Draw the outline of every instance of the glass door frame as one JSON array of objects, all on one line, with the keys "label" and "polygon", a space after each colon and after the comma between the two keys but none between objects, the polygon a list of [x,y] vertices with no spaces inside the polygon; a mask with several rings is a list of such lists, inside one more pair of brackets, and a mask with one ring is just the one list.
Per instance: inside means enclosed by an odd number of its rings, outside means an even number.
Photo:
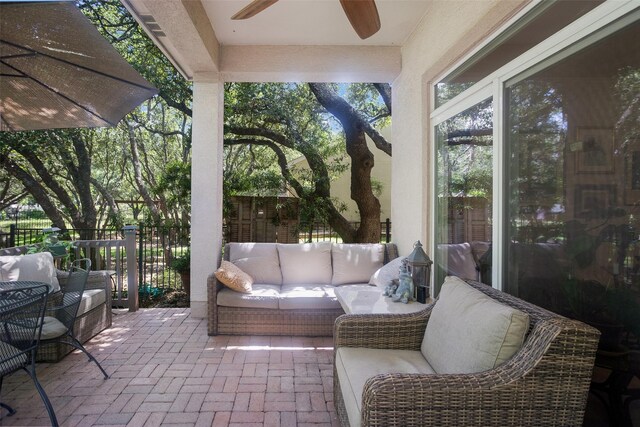
[{"label": "glass door frame", "polygon": [[[534,2],[518,14],[506,24],[487,41],[482,43],[453,67],[449,68],[430,83],[430,103],[431,111],[429,125],[429,174],[431,199],[429,205],[431,251],[434,257],[438,256],[436,239],[437,221],[436,205],[437,189],[436,184],[437,172],[435,167],[436,145],[436,129],[438,125],[471,107],[489,98],[493,99],[493,220],[492,242],[498,243],[492,246],[492,265],[497,266],[502,265],[508,234],[505,229],[507,217],[506,190],[505,173],[508,161],[504,144],[504,96],[505,88],[556,62],[588,46],[614,32],[640,19],[640,4],[634,0],[619,1],[609,0],[586,14],[534,47],[482,79],[474,85],[439,107],[434,109],[435,103],[435,84],[461,66],[487,43],[510,29],[515,21],[533,10],[540,2]],[[502,290],[505,273],[503,268],[492,268],[492,287]]]}]

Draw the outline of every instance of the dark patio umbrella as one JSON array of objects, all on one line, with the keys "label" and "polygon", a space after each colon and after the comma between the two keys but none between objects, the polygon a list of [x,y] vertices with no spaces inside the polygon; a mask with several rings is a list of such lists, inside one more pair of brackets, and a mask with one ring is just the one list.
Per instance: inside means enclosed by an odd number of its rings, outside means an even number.
[{"label": "dark patio umbrella", "polygon": [[11,131],[60,128],[112,126],[116,124],[132,109],[158,92],[128,64],[72,2],[0,2],[0,131]]}]

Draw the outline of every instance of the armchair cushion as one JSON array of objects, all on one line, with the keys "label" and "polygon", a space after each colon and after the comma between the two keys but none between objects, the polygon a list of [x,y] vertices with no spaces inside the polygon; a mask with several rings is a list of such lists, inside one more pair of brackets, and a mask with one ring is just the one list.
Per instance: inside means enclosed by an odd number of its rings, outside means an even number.
[{"label": "armchair cushion", "polygon": [[434,370],[425,359],[420,351],[407,350],[340,347],[336,352],[335,365],[350,425],[355,426],[360,425],[360,416],[362,409],[362,391],[367,380],[375,375],[388,373],[421,374],[435,374]]},{"label": "armchair cushion", "polygon": [[367,283],[373,273],[383,265],[384,257],[384,246],[381,244],[333,244],[331,249],[333,266],[332,285],[337,285],[359,283]]},{"label": "armchair cushion", "polygon": [[56,338],[66,333],[68,328],[62,324],[57,318],[50,316],[45,316],[43,320],[43,324],[40,339],[43,340]]},{"label": "armchair cushion", "polygon": [[86,289],[83,293],[81,301],[78,310],[78,317],[101,305],[105,303],[106,299],[106,291],[103,289]]},{"label": "armchair cushion", "polygon": [[331,284],[332,274],[331,249],[331,243],[327,242],[322,242],[318,243],[296,244],[277,244],[283,283],[284,285],[291,284],[301,285],[305,284],[324,285]]},{"label": "armchair cushion", "polygon": [[253,278],[255,283],[278,285],[282,285],[282,277],[277,247],[275,243],[231,243],[228,245],[229,255],[229,260]]},{"label": "armchair cushion", "polygon": [[46,283],[52,286],[51,292],[55,292],[59,290],[60,286],[56,275],[56,271],[51,253],[46,252],[31,254],[7,256],[0,256],[0,281],[34,281]]},{"label": "armchair cushion", "polygon": [[521,311],[498,302],[481,292],[475,289],[459,278],[450,276],[446,278],[427,325],[421,348],[422,353],[437,373],[444,374],[455,374],[480,372],[492,369],[509,359],[521,348],[529,326],[529,316]]}]

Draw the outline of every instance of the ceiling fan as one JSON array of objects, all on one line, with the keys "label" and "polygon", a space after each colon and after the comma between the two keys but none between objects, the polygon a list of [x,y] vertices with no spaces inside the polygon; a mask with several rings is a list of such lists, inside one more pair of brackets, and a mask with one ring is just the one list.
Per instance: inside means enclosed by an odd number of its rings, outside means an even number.
[{"label": "ceiling fan", "polygon": [[[376,5],[374,0],[340,0],[343,9],[353,28],[361,39],[365,39],[376,33],[381,28],[380,20]],[[254,16],[278,1],[279,0],[254,0],[237,13],[230,19],[237,20],[247,19]]]}]

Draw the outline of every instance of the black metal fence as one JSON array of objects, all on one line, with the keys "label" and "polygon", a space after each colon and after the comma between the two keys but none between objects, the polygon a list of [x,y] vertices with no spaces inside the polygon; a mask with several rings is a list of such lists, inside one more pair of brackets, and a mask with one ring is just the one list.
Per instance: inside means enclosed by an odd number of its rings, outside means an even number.
[{"label": "black metal fence", "polygon": [[148,226],[140,225],[138,232],[138,258],[140,303],[143,307],[147,301],[151,301],[155,298],[169,291],[182,289],[183,285],[178,271],[171,267],[172,262],[177,258],[186,256],[189,250],[190,240],[190,226]]}]

